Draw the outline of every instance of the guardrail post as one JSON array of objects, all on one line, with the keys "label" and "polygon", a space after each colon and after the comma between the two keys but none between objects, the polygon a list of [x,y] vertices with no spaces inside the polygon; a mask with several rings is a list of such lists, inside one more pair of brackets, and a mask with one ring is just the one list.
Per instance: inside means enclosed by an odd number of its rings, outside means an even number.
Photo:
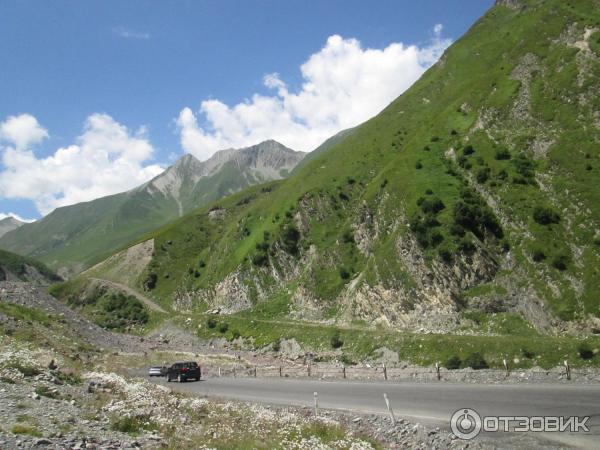
[{"label": "guardrail post", "polygon": [[435,365],[437,377],[438,382],[439,381],[441,380],[440,367],[439,362],[436,362]]},{"label": "guardrail post", "polygon": [[346,367],[347,366],[343,365],[343,378],[346,379]]},{"label": "guardrail post", "polygon": [[282,368],[280,365],[279,370],[279,376],[281,377],[283,376],[282,372]]},{"label": "guardrail post", "polygon": [[388,397],[386,393],[383,394],[383,395],[386,405],[387,408],[390,415],[391,420],[393,427],[395,424],[395,418],[392,407],[391,406]]},{"label": "guardrail post", "polygon": [[564,364],[566,371],[567,380],[571,380],[571,370],[567,360],[564,360]]},{"label": "guardrail post", "polygon": [[509,376],[509,372],[508,363],[506,359],[504,357],[503,362],[503,364],[506,372],[506,376]]},{"label": "guardrail post", "polygon": [[384,380],[388,381],[387,369],[386,365],[387,364],[383,363],[383,368]]},{"label": "guardrail post", "polygon": [[318,415],[318,394],[315,390],[314,395],[314,414],[316,418]]},{"label": "guardrail post", "polygon": [[221,377],[221,367],[218,367],[218,377]]}]

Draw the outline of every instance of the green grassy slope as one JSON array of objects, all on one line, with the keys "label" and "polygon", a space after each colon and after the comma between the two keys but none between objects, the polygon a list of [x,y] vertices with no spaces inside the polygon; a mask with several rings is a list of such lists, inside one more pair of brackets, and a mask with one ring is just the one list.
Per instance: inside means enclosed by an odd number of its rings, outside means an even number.
[{"label": "green grassy slope", "polygon": [[600,14],[593,1],[528,0],[520,10],[496,5],[482,18],[415,85],[379,114],[284,181],[252,188],[197,211],[150,235],[155,238],[155,255],[147,271],[158,280],[151,293],[157,300],[199,310],[218,307],[228,312],[273,308],[278,318],[298,317],[361,324],[379,323],[404,328],[480,332],[481,314],[504,314],[520,328],[527,327],[523,320],[543,332],[594,328],[599,313],[600,268],[600,126],[597,118],[599,61],[596,32],[586,30],[600,29]]}]

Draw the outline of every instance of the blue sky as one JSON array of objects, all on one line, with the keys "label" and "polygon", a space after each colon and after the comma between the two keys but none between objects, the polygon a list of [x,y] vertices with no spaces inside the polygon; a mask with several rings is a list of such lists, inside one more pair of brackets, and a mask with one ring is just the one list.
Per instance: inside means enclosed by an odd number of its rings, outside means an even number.
[{"label": "blue sky", "polygon": [[[373,99],[367,110],[374,113],[409,85],[451,41],[460,37],[492,4],[493,0],[347,1],[52,1],[3,0],[0,4],[0,52],[3,61],[0,76],[0,123],[7,124],[0,148],[3,158],[0,168],[0,213],[15,213],[23,217],[36,218],[55,207],[133,187],[116,179],[127,178],[130,184],[151,176],[187,151],[203,159],[220,147],[249,145],[271,133],[286,145],[307,151],[325,135],[366,119],[356,114],[342,117],[331,111],[316,120],[306,114],[307,109],[327,110],[326,103],[343,110],[348,102],[358,105]],[[356,78],[361,63],[391,67],[392,74],[383,74],[382,82],[398,85],[365,98],[359,91],[370,92],[374,89]],[[37,122],[25,121],[20,129],[31,134],[17,146],[10,131],[20,124],[7,120],[27,114]],[[93,166],[94,155],[105,152],[97,172],[114,171],[114,178],[107,175],[97,180],[82,175]],[[356,83],[358,93],[344,97],[326,83],[339,83],[346,94]],[[303,82],[316,85],[317,96],[303,91]],[[266,114],[274,115],[265,119],[274,129],[253,119]],[[107,138],[119,140],[113,149],[104,149]],[[326,71],[342,71],[339,79],[330,79]],[[279,121],[280,115],[292,114],[292,122]],[[406,49],[412,44],[418,51],[414,54]],[[110,165],[122,159],[119,170]],[[306,141],[297,140],[299,135],[309,136]],[[366,49],[380,50],[371,56]],[[402,42],[403,48],[389,46]],[[57,156],[57,150],[70,148]]]}]

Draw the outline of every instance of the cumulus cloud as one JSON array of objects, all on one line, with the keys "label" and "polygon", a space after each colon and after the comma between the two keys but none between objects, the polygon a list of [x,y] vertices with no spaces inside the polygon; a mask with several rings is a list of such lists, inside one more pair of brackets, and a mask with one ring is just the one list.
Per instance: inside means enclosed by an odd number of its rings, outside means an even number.
[{"label": "cumulus cloud", "polygon": [[11,217],[18,220],[22,222],[30,223],[35,221],[35,219],[27,219],[22,217],[17,214],[11,212],[7,213],[4,213],[0,212],[0,220],[7,219],[5,218]]},{"label": "cumulus cloud", "polygon": [[[74,144],[57,149],[54,153],[46,157],[38,158],[30,146],[43,138],[25,140],[20,133],[13,136],[3,133],[3,138],[10,143],[2,149],[2,169],[0,173],[0,197],[33,200],[41,214],[46,214],[56,208],[128,190],[149,180],[163,171],[162,166],[146,163],[153,158],[154,150],[143,127],[133,133],[107,114],[93,114],[87,118],[83,131]],[[10,122],[12,117],[0,125],[0,129]]]},{"label": "cumulus cloud", "polygon": [[[301,88],[294,93],[277,73],[267,74],[263,80],[265,86],[274,92],[270,95],[254,94],[251,98],[231,107],[216,98],[202,101],[199,112],[185,106],[176,120],[183,149],[201,159],[206,159],[219,149],[252,145],[265,139],[275,139],[296,150],[308,151],[312,150],[330,136],[344,129],[356,126],[379,112],[421,76],[425,70],[438,60],[451,41],[442,37],[442,25],[436,25],[430,42],[423,46],[393,43],[382,49],[364,48],[357,39],[345,39],[338,35],[331,36],[320,51],[310,56],[300,68],[303,80]],[[204,119],[201,126],[198,117]]]},{"label": "cumulus cloud", "polygon": [[9,116],[4,122],[0,123],[0,141],[6,141],[12,143],[16,148],[21,149],[26,148],[31,145],[37,144],[49,136],[47,130],[40,126],[36,118],[29,114],[22,114],[17,116]]},{"label": "cumulus cloud", "polygon": [[146,40],[150,38],[150,34],[149,33],[130,30],[121,25],[117,27],[113,28],[113,32],[116,36],[127,39],[137,39]]}]

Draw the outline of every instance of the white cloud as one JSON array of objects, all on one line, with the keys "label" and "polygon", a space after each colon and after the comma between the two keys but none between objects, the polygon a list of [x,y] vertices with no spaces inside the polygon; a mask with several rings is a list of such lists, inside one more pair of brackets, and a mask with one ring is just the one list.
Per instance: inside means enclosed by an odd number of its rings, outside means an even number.
[{"label": "white cloud", "polygon": [[29,146],[39,143],[48,136],[47,130],[40,126],[37,120],[34,116],[27,114],[22,114],[17,116],[9,116],[4,122],[0,123],[0,141],[6,141],[12,144],[19,149],[27,148]]},{"label": "white cloud", "polygon": [[[40,213],[46,214],[56,208],[128,190],[149,180],[164,170],[159,165],[146,163],[153,157],[154,150],[147,138],[144,127],[133,134],[125,127],[106,114],[93,114],[86,119],[83,132],[72,145],[60,148],[50,156],[38,158],[30,147],[25,148],[12,139],[14,145],[5,147],[2,152],[2,170],[0,174],[0,197],[27,199],[33,200]],[[4,126],[10,119],[0,126]]]},{"label": "white cloud", "polygon": [[[345,39],[337,35],[329,37],[324,47],[318,52],[310,56],[300,68],[304,82],[299,92],[292,92],[277,73],[265,75],[263,84],[275,92],[270,96],[255,94],[248,100],[230,107],[217,99],[203,101],[197,113],[187,106],[180,113],[176,121],[180,134],[181,144],[185,151],[205,160],[219,149],[252,145],[267,139],[275,139],[296,150],[311,151],[330,136],[344,129],[358,125],[379,112],[413,83],[438,59],[452,41],[442,38],[442,25],[436,25],[433,30],[433,38],[427,45],[421,46],[393,43],[382,49],[363,48],[357,39]],[[198,125],[198,117],[203,115],[207,125]]]},{"label": "white cloud", "polygon": [[22,217],[17,214],[11,212],[7,213],[4,213],[0,212],[0,220],[6,219],[8,217],[12,217],[22,222],[31,223],[35,221],[35,219],[27,219]]},{"label": "white cloud", "polygon": [[132,31],[128,29],[123,26],[120,26],[113,28],[113,33],[117,36],[122,38],[131,39],[137,39],[146,40],[150,38],[150,34],[145,32]]}]

